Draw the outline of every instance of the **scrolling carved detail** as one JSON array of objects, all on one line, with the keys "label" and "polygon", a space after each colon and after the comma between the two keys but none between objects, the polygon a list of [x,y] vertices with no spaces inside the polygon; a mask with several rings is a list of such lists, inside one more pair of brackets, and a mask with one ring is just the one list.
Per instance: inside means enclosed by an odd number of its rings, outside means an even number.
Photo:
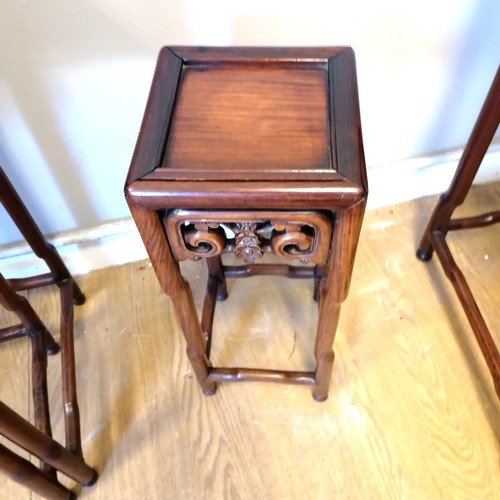
[{"label": "scrolling carved detail", "polygon": [[304,262],[308,261],[311,253],[314,233],[314,228],[305,224],[289,223],[282,221],[243,222],[214,222],[208,223],[204,222],[192,224],[188,221],[181,228],[181,233],[186,247],[191,254],[191,258],[197,259],[215,256],[227,252],[232,252],[246,264],[250,264],[261,258],[264,253],[271,252],[286,258],[297,258]]},{"label": "scrolling carved detail", "polygon": [[179,211],[166,215],[166,227],[173,250],[179,260],[208,258],[227,253],[232,253],[246,264],[251,264],[258,260],[266,253],[273,253],[285,259],[299,260],[303,263],[313,262],[320,263],[326,261],[331,233],[331,224],[322,213],[308,212],[287,214],[267,212],[256,212],[249,215],[235,212],[223,212],[219,214],[212,212]]}]

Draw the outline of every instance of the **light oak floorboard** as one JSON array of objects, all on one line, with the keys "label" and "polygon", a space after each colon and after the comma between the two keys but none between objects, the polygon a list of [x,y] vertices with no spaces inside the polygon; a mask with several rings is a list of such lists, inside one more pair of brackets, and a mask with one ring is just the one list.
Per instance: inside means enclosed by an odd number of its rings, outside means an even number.
[{"label": "light oak floorboard", "polygon": [[[458,301],[436,258],[425,264],[414,258],[416,247],[437,199],[433,197],[366,213],[349,299],[343,306],[335,346],[336,357],[329,399],[323,403],[314,402],[308,387],[255,383],[221,384],[215,396],[204,398],[189,367],[183,339],[168,298],[162,295],[149,262],[141,262],[89,274],[78,279],[89,300],[75,311],[75,340],[83,445],[87,461],[98,469],[101,477],[95,486],[81,490],[81,498],[160,499],[347,499],[500,498],[500,407],[488,372]],[[313,341],[317,315],[310,281],[259,277],[229,281],[229,300],[217,305],[212,359],[216,365],[313,369]],[[499,324],[500,268],[500,226],[451,234],[448,241],[492,330]],[[28,340],[24,339],[0,346],[1,398],[30,417]],[[30,291],[30,299],[57,337],[59,306],[56,290]],[[52,419],[55,437],[63,442],[64,434],[60,402],[59,355],[49,360]],[[500,183],[474,188],[460,213],[477,213],[495,206],[499,199]],[[195,288],[197,304],[202,305],[206,274],[199,263],[188,263],[182,267]],[[0,480],[1,498],[37,498],[2,476]]]}]

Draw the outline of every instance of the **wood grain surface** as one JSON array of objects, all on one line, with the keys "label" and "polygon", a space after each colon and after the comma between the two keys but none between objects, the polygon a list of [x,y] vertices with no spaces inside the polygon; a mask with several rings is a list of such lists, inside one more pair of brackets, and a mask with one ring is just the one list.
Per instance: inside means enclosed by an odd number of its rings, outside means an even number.
[{"label": "wood grain surface", "polygon": [[185,69],[173,118],[170,135],[163,166],[179,169],[271,169],[279,168],[298,169],[329,169],[331,164],[329,137],[327,93],[328,73],[325,68],[300,69],[249,65],[246,67],[194,67]]},{"label": "wood grain surface", "polygon": [[[258,383],[222,384],[214,397],[203,397],[190,368],[183,339],[168,298],[163,295],[148,261],[102,271],[78,278],[88,301],[75,309],[75,345],[83,446],[88,463],[98,468],[101,477],[94,487],[81,491],[81,498],[110,499],[363,499],[500,498],[500,407],[488,372],[459,303],[437,262],[423,263],[414,258],[416,246],[437,198],[433,197],[366,213],[348,300],[344,303],[335,345],[336,354],[330,396],[326,403],[314,403],[308,387]],[[212,355],[219,365],[275,367],[294,370],[312,369],[317,306],[312,300],[312,281],[257,276],[246,280],[228,280],[229,298],[216,307]],[[492,227],[449,234],[448,241],[495,336],[499,339],[500,253],[500,228]],[[29,348],[27,338],[0,345],[0,398],[26,416],[30,416]],[[459,215],[472,214],[498,206],[500,187],[499,183],[474,188]],[[48,289],[29,293],[33,305],[58,338],[58,297]],[[55,437],[64,439],[60,402],[59,357],[49,358],[49,385]],[[201,309],[207,271],[193,262],[181,267],[196,290],[197,307]],[[28,491],[0,476],[1,499],[35,499]]]}]

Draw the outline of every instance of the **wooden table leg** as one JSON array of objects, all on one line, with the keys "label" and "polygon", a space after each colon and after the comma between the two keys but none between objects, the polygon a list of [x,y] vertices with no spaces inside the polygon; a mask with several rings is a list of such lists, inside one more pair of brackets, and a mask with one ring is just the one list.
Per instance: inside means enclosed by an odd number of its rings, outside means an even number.
[{"label": "wooden table leg", "polygon": [[86,464],[81,457],[76,455],[58,443],[49,436],[40,431],[6,405],[0,401],[0,434],[54,468],[83,485],[88,486],[94,484],[97,479],[97,475],[96,471]]},{"label": "wooden table leg", "polygon": [[340,315],[341,304],[333,302],[329,296],[325,280],[321,280],[319,288],[319,308],[317,332],[314,352],[316,361],[315,382],[313,389],[313,398],[318,402],[324,401],[328,398],[328,394],[334,361],[334,357],[333,344]]},{"label": "wooden table leg", "polygon": [[[56,282],[59,283],[66,279],[72,278],[68,270],[54,246],[48,243],[36,224],[25,205],[1,167],[0,168],[0,201],[30,246],[37,256],[45,261],[51,272]],[[75,282],[73,282],[73,297],[76,304],[83,304],[85,300],[85,296]]]},{"label": "wooden table leg", "polygon": [[330,259],[326,278],[321,279],[319,283],[319,304],[318,327],[315,349],[316,367],[315,385],[313,389],[313,397],[318,401],[327,400],[334,359],[333,345],[340,313],[341,304],[346,298],[348,294],[359,236],[366,202],[365,201],[347,209],[336,213],[335,218]]},{"label": "wooden table leg", "polygon": [[67,279],[61,283],[60,304],[61,302],[61,323],[60,327],[62,390],[62,398],[65,422],[66,442],[66,448],[77,455],[83,457],[81,442],[80,421],[79,408],[77,398],[75,366],[74,339],[73,329],[74,319],[72,293],[73,279]]},{"label": "wooden table leg", "polygon": [[423,236],[417,251],[417,256],[420,260],[427,261],[431,259],[435,250],[439,259],[459,298],[494,381],[495,389],[500,399],[500,354],[464,276],[457,265],[446,243],[446,236],[449,230],[465,229],[475,227],[480,227],[495,223],[500,222],[500,212],[493,212],[479,216],[460,219],[452,219],[453,211],[464,202],[483,159],[492,140],[500,122],[500,66],[495,77],[460,160],[449,188],[440,198],[434,210]]},{"label": "wooden table leg", "polygon": [[213,395],[216,390],[216,383],[208,379],[210,364],[205,353],[205,343],[202,333],[192,293],[188,283],[182,277],[178,263],[172,255],[163,225],[158,214],[128,200],[130,210],[140,232],[159,282],[162,289],[171,299],[177,319],[181,326],[187,345],[187,354],[196,377],[205,395]]},{"label": "wooden table leg", "polygon": [[209,258],[206,259],[208,268],[209,275],[216,277],[218,281],[218,285],[217,298],[220,301],[226,300],[228,296],[226,280],[224,274],[224,265],[223,267],[221,255]]},{"label": "wooden table leg", "polygon": [[487,96],[460,160],[455,174],[447,191],[442,194],[432,214],[417,251],[418,259],[425,261],[430,260],[434,249],[432,243],[432,233],[439,230],[444,237],[448,232],[452,215],[455,209],[464,202],[477,172],[498,127],[500,119],[500,69],[499,67]]},{"label": "wooden table leg", "polygon": [[[30,337],[32,352],[32,367],[31,371],[34,414],[34,419],[36,428],[48,436],[52,436],[52,432],[51,428],[47,378],[47,355],[45,351],[45,345],[43,332],[33,332]],[[40,465],[42,471],[56,478],[56,471],[45,463],[41,462]]]},{"label": "wooden table leg", "polygon": [[482,353],[493,379],[495,390],[500,399],[500,356],[499,352],[483,317],[475,300],[471,290],[462,272],[455,262],[444,237],[438,233],[434,233],[432,241],[433,246],[447,276],[451,282],[455,290],[470,324]]},{"label": "wooden table leg", "polygon": [[59,351],[59,347],[55,340],[37,314],[26,299],[22,296],[13,291],[6,279],[0,274],[0,304],[8,310],[14,312],[19,318],[27,332],[39,332],[44,335],[46,348],[48,354],[54,354]]},{"label": "wooden table leg", "polygon": [[74,494],[59,483],[55,477],[48,476],[26,459],[20,457],[4,446],[0,444],[0,470],[6,474],[11,479],[21,485],[23,485],[42,497],[54,500],[68,500],[76,498]]},{"label": "wooden table leg", "polygon": [[[29,303],[25,298],[13,291],[6,279],[0,273],[0,302],[6,309],[15,313],[21,321],[23,326],[23,334],[30,337],[32,356],[32,384],[34,415],[35,425],[41,431],[51,436],[51,430],[47,383],[47,353],[54,354],[59,351],[59,346]],[[55,471],[42,463],[41,467],[44,472],[55,477]]]}]

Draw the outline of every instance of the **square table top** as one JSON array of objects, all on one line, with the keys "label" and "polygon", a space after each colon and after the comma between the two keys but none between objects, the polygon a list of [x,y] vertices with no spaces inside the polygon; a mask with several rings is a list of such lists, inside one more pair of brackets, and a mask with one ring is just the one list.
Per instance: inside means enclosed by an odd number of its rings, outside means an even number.
[{"label": "square table top", "polygon": [[[144,119],[127,181],[128,195],[146,190],[148,180],[150,192],[176,194],[177,190],[194,192],[218,188],[207,183],[224,183],[223,188],[241,190],[244,182],[248,189],[267,183],[307,183],[309,190],[314,190],[313,182],[326,189],[335,183],[335,191],[349,191],[359,197],[366,196],[367,188],[361,133],[354,55],[350,48],[340,48],[165,47],[160,52]],[[166,183],[160,188],[159,181]]]},{"label": "square table top", "polygon": [[166,152],[162,165],[166,168],[189,169],[271,170],[276,169],[331,169],[332,163],[329,136],[328,95],[328,72],[326,67],[297,68],[291,67],[248,65],[243,67],[229,66],[199,66],[189,67],[184,71],[172,120]]}]

